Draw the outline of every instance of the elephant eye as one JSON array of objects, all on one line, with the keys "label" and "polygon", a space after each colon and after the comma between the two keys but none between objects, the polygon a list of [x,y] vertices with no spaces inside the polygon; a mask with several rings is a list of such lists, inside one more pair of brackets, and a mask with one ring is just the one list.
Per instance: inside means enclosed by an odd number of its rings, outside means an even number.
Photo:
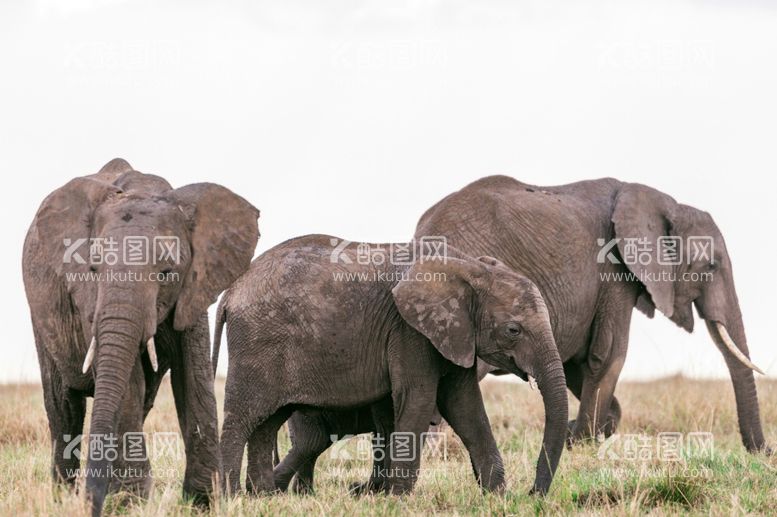
[{"label": "elephant eye", "polygon": [[166,267],[162,269],[159,275],[159,280],[164,283],[169,283],[173,282],[177,279],[177,275],[174,271],[174,267]]},{"label": "elephant eye", "polygon": [[522,332],[522,328],[520,324],[515,322],[511,322],[506,325],[505,329],[505,333],[508,337],[513,338],[518,337]]}]

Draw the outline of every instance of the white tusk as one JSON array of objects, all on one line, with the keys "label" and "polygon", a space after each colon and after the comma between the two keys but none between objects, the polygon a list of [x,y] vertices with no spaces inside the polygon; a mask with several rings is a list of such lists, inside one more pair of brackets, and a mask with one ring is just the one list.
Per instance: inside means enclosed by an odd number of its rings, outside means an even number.
[{"label": "white tusk", "polygon": [[147,343],[147,350],[152,367],[152,368],[155,373],[158,369],[158,363],[156,351],[155,346],[154,337],[152,336]]},{"label": "white tusk", "polygon": [[95,355],[96,349],[96,338],[93,336],[88,349],[84,362],[82,369],[82,373],[86,374],[90,368],[92,364]]},{"label": "white tusk", "polygon": [[720,336],[728,350],[742,363],[749,368],[765,376],[765,373],[748,359],[746,355],[738,348],[722,323],[716,321],[715,324]]},{"label": "white tusk", "polygon": [[538,386],[536,380],[533,376],[529,375],[528,378],[528,382],[531,390],[536,390]]}]

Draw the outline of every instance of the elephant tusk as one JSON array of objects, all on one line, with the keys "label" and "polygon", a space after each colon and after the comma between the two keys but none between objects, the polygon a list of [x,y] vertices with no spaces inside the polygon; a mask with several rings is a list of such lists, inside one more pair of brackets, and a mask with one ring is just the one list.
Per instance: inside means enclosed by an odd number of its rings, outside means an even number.
[{"label": "elephant tusk", "polygon": [[84,362],[82,369],[82,373],[86,374],[91,366],[95,355],[96,349],[96,338],[93,336],[88,349]]},{"label": "elephant tusk", "polygon": [[147,343],[147,350],[153,371],[157,373],[158,367],[158,363],[155,345],[154,337],[152,336]]},{"label": "elephant tusk", "polygon": [[726,347],[740,362],[749,368],[765,376],[765,373],[753,363],[750,360],[736,345],[728,333],[726,327],[721,323],[716,321],[715,324],[721,338]]},{"label": "elephant tusk", "polygon": [[536,380],[533,376],[529,375],[527,376],[530,389],[535,390],[536,390],[538,386]]}]

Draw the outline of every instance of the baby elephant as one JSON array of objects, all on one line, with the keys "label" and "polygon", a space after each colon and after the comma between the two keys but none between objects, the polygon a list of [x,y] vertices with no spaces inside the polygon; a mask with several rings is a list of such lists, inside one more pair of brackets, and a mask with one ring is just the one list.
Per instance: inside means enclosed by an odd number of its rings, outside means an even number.
[{"label": "baby elephant", "polygon": [[391,397],[394,421],[387,448],[392,452],[383,488],[391,494],[411,491],[418,476],[422,433],[427,429],[436,407],[468,450],[476,479],[486,491],[504,489],[504,468],[492,434],[479,389],[475,357],[522,377],[535,376],[544,400],[546,419],[533,491],[543,494],[548,490],[564,445],[568,409],[565,379],[543,299],[535,285],[491,257],[473,259],[457,252],[445,258],[419,256],[412,265],[395,266],[387,261],[364,261],[356,245],[343,246],[338,238],[316,235],[296,238],[274,247],[253,261],[250,269],[224,295],[217,314],[216,347],[225,321],[230,349],[221,444],[227,487],[236,494],[244,448],[248,442],[247,489],[261,493],[275,490],[272,455],[278,429],[294,410],[352,410]]}]

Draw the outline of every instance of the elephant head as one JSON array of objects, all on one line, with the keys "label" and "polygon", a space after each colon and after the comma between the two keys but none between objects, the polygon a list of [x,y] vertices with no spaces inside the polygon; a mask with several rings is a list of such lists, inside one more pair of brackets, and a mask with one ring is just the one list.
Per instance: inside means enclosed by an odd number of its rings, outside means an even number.
[{"label": "elephant head", "polygon": [[[175,330],[185,332],[196,324],[221,292],[248,268],[258,239],[258,210],[245,200],[220,185],[200,183],[174,189],[162,178],[137,172],[126,161],[117,159],[109,163],[98,174],[74,179],[48,196],[39,209],[27,239],[25,267],[31,275],[51,279],[68,293],[68,310],[73,313],[79,350],[71,352],[80,366],[83,361],[83,374],[94,378],[94,401],[90,430],[91,440],[117,433],[120,406],[134,366],[140,357],[145,369],[157,370],[158,362],[154,337],[158,326],[168,319]],[[110,460],[94,460],[89,456],[86,488],[98,513],[107,489]],[[31,309],[43,308],[53,293],[36,293],[28,289]],[[63,255],[63,249],[85,243],[77,252]]]},{"label": "elephant head", "polygon": [[523,378],[535,377],[543,398],[545,410],[545,427],[533,491],[543,494],[548,490],[564,446],[568,412],[568,402],[563,368],[553,335],[546,306],[538,289],[531,281],[511,270],[494,258],[485,256],[477,259],[448,258],[444,260],[422,261],[413,265],[392,292],[400,314],[410,325],[427,337],[444,358],[463,368],[475,367],[475,356]]},{"label": "elephant head", "polygon": [[[626,184],[617,195],[612,218],[621,256],[627,257],[634,252],[627,249],[628,243],[647,242],[653,246],[630,260],[623,259],[632,273],[637,277],[644,287],[636,306],[652,319],[656,308],[672,321],[690,333],[694,326],[692,304],[703,319],[713,340],[725,358],[734,385],[740,429],[745,447],[751,452],[765,448],[753,375],[753,370],[763,373],[750,360],[743,322],[735,288],[732,266],[722,234],[708,213],[677,202],[669,196],[653,189],[639,184]],[[672,241],[676,252],[674,258],[659,255],[665,248],[658,244]]]}]

